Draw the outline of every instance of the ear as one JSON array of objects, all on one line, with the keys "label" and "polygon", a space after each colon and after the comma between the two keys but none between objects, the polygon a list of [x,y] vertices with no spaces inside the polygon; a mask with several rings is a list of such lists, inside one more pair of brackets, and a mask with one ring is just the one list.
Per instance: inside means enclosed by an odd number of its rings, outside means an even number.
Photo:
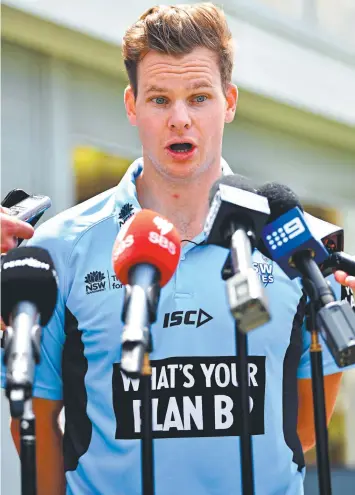
[{"label": "ear", "polygon": [[225,122],[228,123],[232,122],[234,118],[236,110],[238,98],[238,90],[237,86],[231,83],[229,83],[227,87],[226,94],[226,103]]},{"label": "ear", "polygon": [[133,90],[131,86],[127,86],[124,93],[124,100],[126,111],[127,116],[129,121],[132,126],[136,126],[136,111],[135,98]]}]

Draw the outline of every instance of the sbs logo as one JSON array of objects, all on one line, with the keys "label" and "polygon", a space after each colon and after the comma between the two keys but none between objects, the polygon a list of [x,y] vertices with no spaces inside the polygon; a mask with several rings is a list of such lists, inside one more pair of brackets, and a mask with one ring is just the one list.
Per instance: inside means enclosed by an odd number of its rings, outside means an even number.
[{"label": "sbs logo", "polygon": [[174,243],[167,238],[154,231],[151,231],[148,238],[151,243],[156,244],[157,244],[164,249],[167,249],[171,255],[175,255],[176,251],[176,247]]},{"label": "sbs logo", "polygon": [[165,235],[171,231],[173,227],[173,224],[166,220],[158,216],[156,216],[153,220],[153,222],[157,227],[160,231],[162,235]]},{"label": "sbs logo", "polygon": [[134,236],[131,234],[122,239],[119,243],[116,250],[115,251],[114,257],[115,259],[122,254],[125,250],[126,249],[132,246],[134,242]]},{"label": "sbs logo", "polygon": [[302,234],[306,230],[304,226],[299,217],[297,217],[292,220],[286,223],[275,231],[265,237],[267,241],[272,250],[276,250],[278,246],[281,246],[296,237]]}]

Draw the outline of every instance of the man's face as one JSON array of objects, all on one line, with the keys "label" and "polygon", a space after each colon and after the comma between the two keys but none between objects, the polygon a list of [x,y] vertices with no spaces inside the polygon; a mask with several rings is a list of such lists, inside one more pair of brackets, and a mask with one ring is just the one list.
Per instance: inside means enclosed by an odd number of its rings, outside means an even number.
[{"label": "man's face", "polygon": [[205,48],[196,48],[189,54],[179,57],[162,54],[152,51],[148,52],[138,66],[138,95],[135,101],[131,87],[127,89],[125,95],[127,114],[132,125],[137,125],[145,159],[145,166],[151,165],[160,173],[172,179],[184,179],[193,177],[213,166],[219,167],[221,152],[224,123],[233,121],[237,98],[237,88],[230,83],[226,96],[222,89],[220,73],[215,53]]}]

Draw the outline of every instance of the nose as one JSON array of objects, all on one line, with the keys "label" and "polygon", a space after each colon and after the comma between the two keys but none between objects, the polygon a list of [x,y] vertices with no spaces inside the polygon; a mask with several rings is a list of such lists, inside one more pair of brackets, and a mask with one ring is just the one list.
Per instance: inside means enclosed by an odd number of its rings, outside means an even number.
[{"label": "nose", "polygon": [[191,119],[188,110],[187,106],[182,102],[176,102],[172,108],[171,113],[169,117],[168,125],[171,130],[179,131],[183,131],[185,129],[189,129],[191,126]]}]

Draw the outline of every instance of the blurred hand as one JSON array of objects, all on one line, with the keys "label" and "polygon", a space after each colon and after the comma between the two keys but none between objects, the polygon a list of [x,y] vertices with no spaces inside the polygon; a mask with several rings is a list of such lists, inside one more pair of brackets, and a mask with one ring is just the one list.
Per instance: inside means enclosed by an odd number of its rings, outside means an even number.
[{"label": "blurred hand", "polygon": [[[19,220],[15,217],[11,216],[8,209],[0,206],[1,239],[1,255],[16,247],[18,238],[24,239],[28,239],[32,237],[34,233],[34,229],[31,225]],[[6,327],[4,323],[1,318],[1,330],[5,330]]]},{"label": "blurred hand", "polygon": [[17,246],[17,238],[28,239],[32,237],[34,233],[34,228],[29,224],[20,220],[15,217],[9,215],[9,209],[0,206],[1,237],[1,254],[5,253]]},{"label": "blurred hand", "polygon": [[339,271],[335,271],[334,275],[337,282],[344,286],[350,287],[353,290],[355,290],[355,277],[353,276],[348,275],[346,272],[338,270]]}]

